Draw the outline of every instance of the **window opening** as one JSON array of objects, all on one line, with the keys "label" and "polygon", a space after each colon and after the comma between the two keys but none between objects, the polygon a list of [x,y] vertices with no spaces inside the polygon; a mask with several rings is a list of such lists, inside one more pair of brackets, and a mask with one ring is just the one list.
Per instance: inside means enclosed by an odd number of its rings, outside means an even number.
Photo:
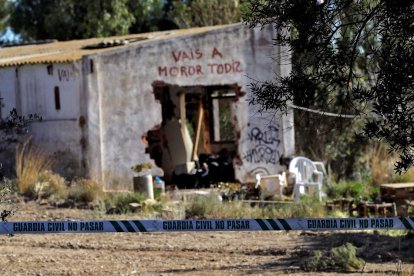
[{"label": "window opening", "polygon": [[55,107],[56,110],[60,110],[61,109],[60,96],[60,91],[58,86],[55,86],[54,91]]},{"label": "window opening", "polygon": [[47,67],[48,76],[49,75],[53,75],[53,65],[51,64],[50,63]]},{"label": "window opening", "polygon": [[226,89],[224,90],[213,90],[210,96],[211,97],[212,121],[212,128],[213,142],[228,142],[235,141],[236,137],[234,121],[232,117],[232,104],[236,97],[235,91]]}]

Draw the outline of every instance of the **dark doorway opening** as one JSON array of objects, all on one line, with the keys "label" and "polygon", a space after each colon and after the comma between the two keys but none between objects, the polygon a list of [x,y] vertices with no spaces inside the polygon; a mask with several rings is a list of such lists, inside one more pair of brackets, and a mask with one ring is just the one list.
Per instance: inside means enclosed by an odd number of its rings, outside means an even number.
[{"label": "dark doorway opening", "polygon": [[234,85],[212,86],[190,86],[182,87],[162,84],[164,85],[154,85],[154,93],[157,100],[162,104],[162,124],[158,129],[149,131],[147,135],[148,146],[147,151],[158,167],[164,169],[164,178],[168,184],[174,184],[179,188],[196,188],[209,187],[220,182],[235,182],[233,160],[236,154],[238,137],[236,125],[237,120],[236,113],[238,97],[240,96],[239,87]]}]

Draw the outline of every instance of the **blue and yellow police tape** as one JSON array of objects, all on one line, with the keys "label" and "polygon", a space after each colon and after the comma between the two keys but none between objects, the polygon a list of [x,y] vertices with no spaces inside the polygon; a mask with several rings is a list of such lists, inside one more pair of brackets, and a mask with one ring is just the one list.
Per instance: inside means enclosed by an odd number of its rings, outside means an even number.
[{"label": "blue and yellow police tape", "polygon": [[180,232],[203,231],[270,231],[293,230],[315,230],[319,231],[334,230],[357,230],[390,229],[399,229],[410,230],[414,229],[414,217],[392,217],[390,218],[302,218],[280,219],[223,219],[201,220],[103,220],[67,221],[28,221],[0,222],[0,234],[34,234],[57,233],[93,233],[116,232]]}]

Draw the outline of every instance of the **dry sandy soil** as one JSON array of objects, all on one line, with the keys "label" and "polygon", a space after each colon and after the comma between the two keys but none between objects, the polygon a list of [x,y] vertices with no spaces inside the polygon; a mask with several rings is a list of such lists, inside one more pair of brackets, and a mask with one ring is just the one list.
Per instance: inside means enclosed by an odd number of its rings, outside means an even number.
[{"label": "dry sandy soil", "polygon": [[[414,272],[414,238],[391,237],[382,233],[356,233],[302,232],[293,231],[289,232],[263,232],[189,233],[155,233],[149,234],[129,233],[31,235],[1,236],[0,275],[172,275],[243,275],[247,274],[260,275],[382,275],[386,274],[409,275]],[[308,260],[314,250],[328,250],[333,247],[341,245],[348,241],[361,248],[361,255],[367,262],[363,272],[350,273],[329,271],[321,272],[307,272],[301,269],[301,265]],[[21,204],[15,215],[9,220],[56,220],[79,219],[140,219],[136,216],[104,215],[95,211],[64,209],[54,209],[32,203]]]}]

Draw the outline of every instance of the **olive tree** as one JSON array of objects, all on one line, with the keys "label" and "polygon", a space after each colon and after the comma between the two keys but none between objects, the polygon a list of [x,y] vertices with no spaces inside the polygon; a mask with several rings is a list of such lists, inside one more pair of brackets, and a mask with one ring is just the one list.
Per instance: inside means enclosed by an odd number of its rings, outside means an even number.
[{"label": "olive tree", "polygon": [[397,152],[400,157],[396,164],[397,172],[405,171],[413,165],[414,161],[414,7],[414,1],[386,0],[276,0],[272,1],[252,0],[249,4],[249,9],[244,15],[244,20],[252,26],[274,24],[280,30],[273,43],[285,46],[292,52],[295,62],[290,75],[267,82],[252,83],[253,97],[251,102],[260,105],[263,110],[280,110],[286,112],[292,102],[303,109],[332,112],[346,117],[350,115],[363,122],[362,133],[366,137],[388,142],[390,152]]}]

